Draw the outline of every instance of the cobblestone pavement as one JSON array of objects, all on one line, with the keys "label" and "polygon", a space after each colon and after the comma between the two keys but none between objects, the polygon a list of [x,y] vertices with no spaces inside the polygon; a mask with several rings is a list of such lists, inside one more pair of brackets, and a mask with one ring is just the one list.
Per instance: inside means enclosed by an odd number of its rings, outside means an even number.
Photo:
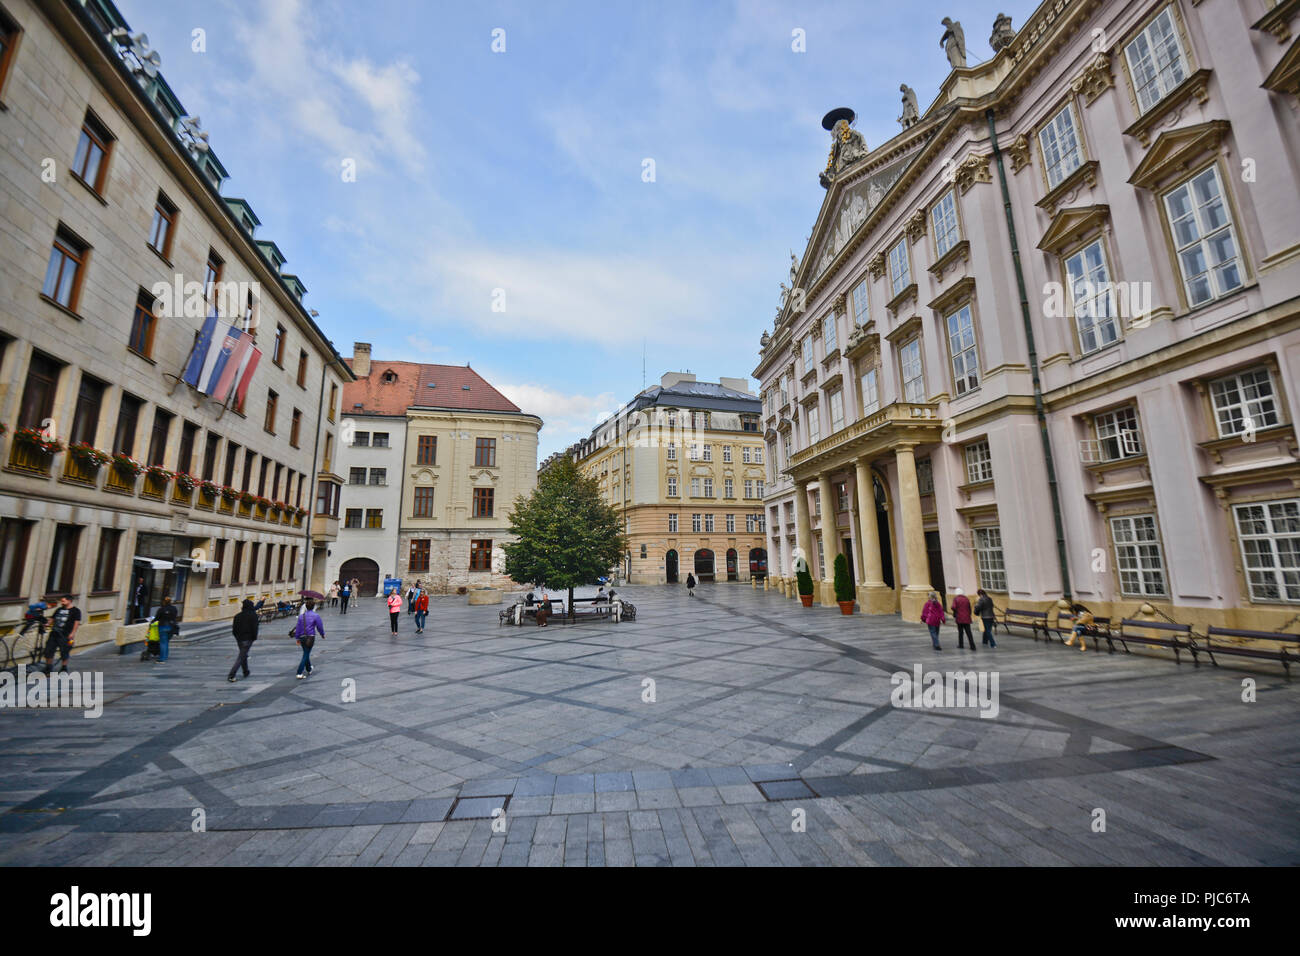
[{"label": "cobblestone pavement", "polygon": [[[637,622],[515,628],[497,625],[497,607],[468,607],[462,598],[433,598],[428,631],[419,636],[406,613],[394,639],[379,601],[366,601],[343,618],[329,611],[310,680],[294,680],[297,653],[284,622],[267,625],[251,656],[252,677],[227,684],[235,644],[227,633],[185,636],[162,666],[99,647],[73,659],[78,671],[102,671],[106,704],[99,720],[70,709],[0,709],[0,865],[788,865],[963,864],[990,865],[1294,865],[1300,862],[1299,745],[1294,730],[1300,691],[1277,667],[1245,670],[1071,649],[1001,634],[996,650],[958,651],[950,628],[936,654],[922,625],[811,608],[740,584],[716,584],[688,599],[681,588],[626,588],[639,610]],[[990,671],[999,677],[996,717],[973,708],[905,709],[891,705],[891,674],[922,668]],[[1242,702],[1242,680],[1257,680],[1257,701]],[[195,809],[202,809],[207,832],[194,832]]]}]

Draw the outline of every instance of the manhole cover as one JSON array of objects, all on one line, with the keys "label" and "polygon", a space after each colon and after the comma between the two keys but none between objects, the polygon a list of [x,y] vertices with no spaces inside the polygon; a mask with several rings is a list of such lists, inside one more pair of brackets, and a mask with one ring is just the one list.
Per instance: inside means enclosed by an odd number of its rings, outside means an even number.
[{"label": "manhole cover", "polygon": [[818,794],[804,781],[799,778],[786,779],[760,782],[756,784],[768,801],[777,801],[806,798],[817,798]]}]

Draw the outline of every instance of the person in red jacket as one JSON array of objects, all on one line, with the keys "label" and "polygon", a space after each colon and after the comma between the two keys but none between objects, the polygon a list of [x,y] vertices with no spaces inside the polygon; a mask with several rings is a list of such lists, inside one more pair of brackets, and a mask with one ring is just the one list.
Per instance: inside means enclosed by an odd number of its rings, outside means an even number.
[{"label": "person in red jacket", "polygon": [[946,616],[938,599],[937,593],[932,591],[922,610],[921,619],[927,626],[929,630],[934,650],[942,651],[939,641],[940,625],[946,622]]},{"label": "person in red jacket", "polygon": [[417,582],[416,595],[414,602],[415,608],[415,614],[416,634],[423,633],[425,623],[427,618],[428,610],[428,592]]},{"label": "person in red jacket", "polygon": [[954,618],[958,633],[958,648],[963,649],[963,637],[968,640],[972,651],[976,650],[971,629],[972,617],[972,609],[969,599],[959,586],[955,591],[952,607]]}]

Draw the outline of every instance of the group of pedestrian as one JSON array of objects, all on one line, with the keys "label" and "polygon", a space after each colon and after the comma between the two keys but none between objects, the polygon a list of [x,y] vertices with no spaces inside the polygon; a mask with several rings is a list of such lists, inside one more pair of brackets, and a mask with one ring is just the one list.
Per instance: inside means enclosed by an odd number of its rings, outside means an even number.
[{"label": "group of pedestrian", "polygon": [[[246,598],[232,622],[232,631],[237,643],[239,654],[227,677],[228,682],[236,683],[238,671],[246,678],[250,676],[248,656],[253,644],[259,637],[259,624],[256,605]],[[316,600],[308,599],[304,603],[290,634],[303,650],[296,674],[297,679],[303,680],[314,672],[310,655],[318,634],[323,640],[325,634],[322,619],[316,609]]]},{"label": "group of pedestrian", "polygon": [[[992,600],[983,589],[978,589],[974,608],[961,588],[956,588],[953,603],[953,615],[957,630],[959,649],[963,649],[968,640],[971,651],[977,650],[971,629],[974,616],[980,618],[983,627],[982,644],[996,648],[994,636],[995,614]],[[942,651],[939,640],[940,626],[947,622],[947,616],[936,592],[931,591],[922,611],[920,620],[928,626],[934,651]]]},{"label": "group of pedestrian", "polygon": [[60,674],[68,671],[68,663],[76,632],[79,628],[82,617],[80,609],[75,606],[70,595],[64,595],[59,598],[52,615],[47,619],[43,613],[50,607],[45,601],[39,600],[28,605],[19,634],[24,636],[34,625],[37,629],[37,647],[44,643],[42,655],[45,659],[43,674],[50,675],[54,658],[57,653],[60,658]]},{"label": "group of pedestrian", "polygon": [[346,614],[351,601],[354,605],[358,602],[359,594],[358,589],[360,581],[354,578],[348,581],[335,581],[331,586],[328,593],[328,598],[331,606],[339,606],[339,614]]}]

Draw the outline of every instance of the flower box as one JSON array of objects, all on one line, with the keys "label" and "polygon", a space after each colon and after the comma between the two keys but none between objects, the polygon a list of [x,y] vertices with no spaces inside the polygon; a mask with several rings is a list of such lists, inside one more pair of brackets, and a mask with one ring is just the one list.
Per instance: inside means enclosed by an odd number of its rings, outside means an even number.
[{"label": "flower box", "polygon": [[31,447],[46,455],[51,455],[64,450],[64,444],[52,435],[46,435],[42,429],[28,427],[21,427],[15,433],[15,442]]}]

